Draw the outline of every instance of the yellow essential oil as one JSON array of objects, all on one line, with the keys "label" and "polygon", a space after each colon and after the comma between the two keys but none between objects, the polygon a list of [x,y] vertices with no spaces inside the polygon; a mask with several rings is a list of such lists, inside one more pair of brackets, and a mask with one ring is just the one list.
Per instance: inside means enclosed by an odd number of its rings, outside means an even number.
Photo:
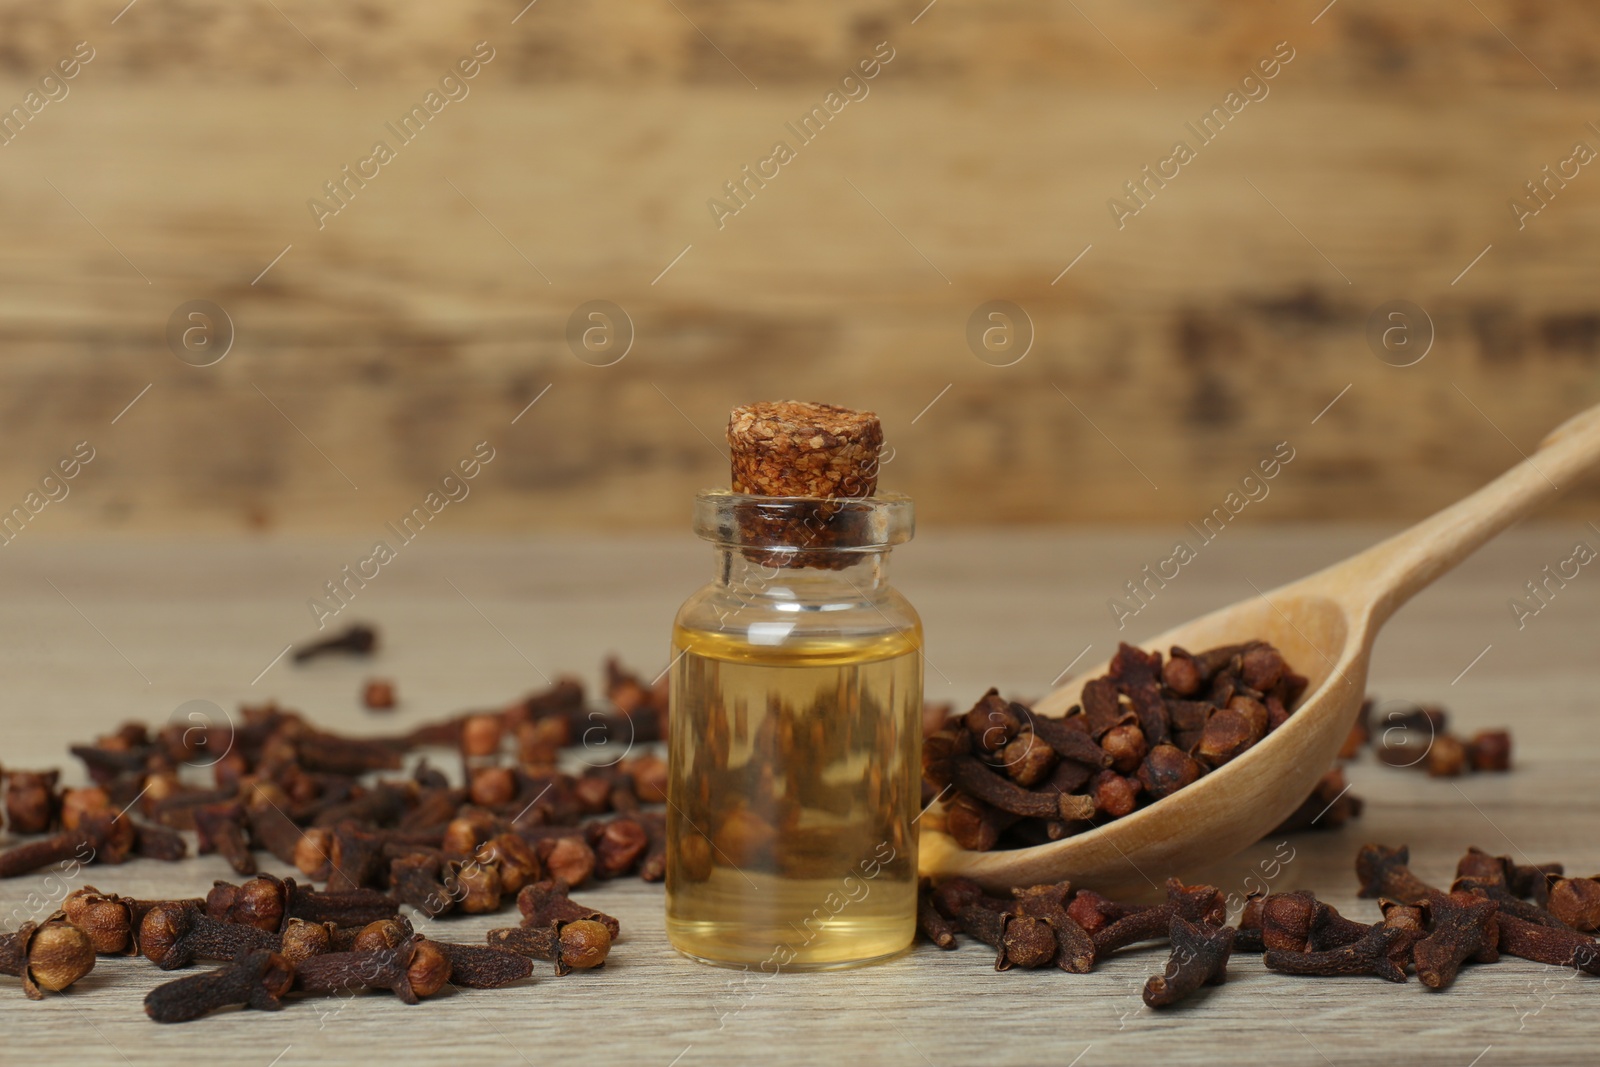
[{"label": "yellow essential oil", "polygon": [[776,972],[857,965],[896,954],[912,944],[916,922],[916,819],[920,810],[921,628],[913,612],[894,595],[907,623],[886,628],[887,615],[851,633],[795,634],[795,621],[753,622],[747,606],[737,625],[719,631],[674,627],[667,869],[667,932],[677,950],[700,961]]}]

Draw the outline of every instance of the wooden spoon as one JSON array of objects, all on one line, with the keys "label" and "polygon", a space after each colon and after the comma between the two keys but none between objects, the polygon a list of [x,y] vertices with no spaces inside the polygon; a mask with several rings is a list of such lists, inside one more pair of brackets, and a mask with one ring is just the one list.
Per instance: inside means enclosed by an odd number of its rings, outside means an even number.
[{"label": "wooden spoon", "polygon": [[[1196,651],[1260,637],[1274,644],[1293,668],[1310,679],[1306,694],[1287,722],[1250,750],[1169,797],[1092,830],[1056,842],[1020,849],[974,852],[963,849],[932,820],[925,820],[920,842],[920,869],[926,875],[971,877],[991,890],[1067,880],[1109,894],[1147,894],[1168,876],[1229,857],[1262,838],[1299,805],[1330,766],[1353,725],[1365,693],[1371,649],[1379,628],[1405,602],[1497,534],[1600,464],[1600,406],[1569,419],[1543,441],[1537,452],[1480,490],[1413,527],[1345,561],[1303,579],[1214,612],[1151,639],[1143,647],[1165,653],[1174,643]],[[1057,717],[1078,701],[1083,679],[1106,674],[1106,663],[1053,691],[1034,710]]]}]

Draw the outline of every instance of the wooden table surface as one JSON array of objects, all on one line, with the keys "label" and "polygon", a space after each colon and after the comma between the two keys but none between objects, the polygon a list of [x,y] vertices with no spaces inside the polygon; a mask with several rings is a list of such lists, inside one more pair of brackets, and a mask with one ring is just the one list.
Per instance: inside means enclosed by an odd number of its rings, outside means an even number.
[{"label": "wooden table surface", "polygon": [[[1026,1064],[1357,1063],[1470,1064],[1592,1062],[1594,980],[1519,960],[1467,969],[1447,993],[1365,979],[1297,979],[1266,973],[1257,957],[1236,958],[1227,984],[1180,1008],[1155,1015],[1138,998],[1145,977],[1162,969],[1164,949],[1123,953],[1087,974],[993,972],[991,950],[973,943],[948,954],[926,946],[872,969],[756,980],[678,959],[664,940],[660,887],[625,879],[584,895],[622,920],[625,934],[604,970],[500,991],[453,993],[411,1008],[386,995],[297,1003],[276,1014],[237,1012],[174,1028],[148,1022],[139,1001],[161,976],[143,960],[106,959],[68,995],[27,1003],[10,979],[0,998],[0,1062],[302,1064],[355,1062],[698,1065],[723,1063]],[[364,541],[17,541],[0,564],[0,661],[5,664],[3,763],[16,767],[61,765],[80,781],[65,746],[130,717],[163,723],[185,701],[204,698],[225,707],[273,696],[337,729],[384,730],[519,695],[560,670],[595,678],[601,656],[613,650],[649,674],[661,668],[673,608],[710,573],[710,552],[687,535],[633,540],[418,540],[363,590],[344,617],[378,622],[385,646],[372,663],[324,662],[302,669],[274,656],[313,631],[306,600],[367,547]],[[1354,897],[1353,854],[1362,842],[1410,843],[1419,873],[1441,883],[1466,845],[1566,864],[1573,874],[1600,872],[1592,768],[1600,727],[1592,712],[1600,580],[1580,572],[1520,631],[1507,601],[1594,531],[1575,522],[1524,526],[1504,536],[1397,616],[1379,644],[1371,682],[1382,698],[1446,702],[1461,732],[1509,724],[1517,742],[1515,772],[1445,781],[1359,762],[1350,773],[1367,813],[1342,831],[1269,840],[1192,876],[1240,893],[1263,860],[1292,854],[1271,888],[1312,888],[1350,915],[1371,920],[1377,908]],[[1121,637],[1137,638],[1340,558],[1377,537],[1375,529],[1231,527],[1119,634],[1105,603],[1145,564],[1167,556],[1175,531],[926,534],[898,553],[896,583],[920,608],[927,624],[929,697],[967,703],[990,684],[1036,696],[1089,644],[1098,659]],[[210,856],[177,866],[141,862],[86,872],[101,889],[142,896],[194,894],[230,872]],[[0,883],[0,923],[10,929],[52,891],[44,875]],[[358,684],[370,674],[397,679],[401,709],[382,720],[358,707]],[[504,915],[425,923],[440,935],[475,941]]]}]

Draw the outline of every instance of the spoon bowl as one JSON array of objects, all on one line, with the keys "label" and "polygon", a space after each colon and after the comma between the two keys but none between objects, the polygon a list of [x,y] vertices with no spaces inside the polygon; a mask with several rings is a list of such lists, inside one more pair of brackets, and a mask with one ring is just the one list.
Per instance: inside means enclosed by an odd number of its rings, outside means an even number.
[{"label": "spoon bowl", "polygon": [[[1407,600],[1506,528],[1600,464],[1600,410],[1599,406],[1574,417],[1547,437],[1536,453],[1472,495],[1378,545],[1311,576],[1213,612],[1140,643],[1146,650],[1166,653],[1172,644],[1198,650],[1254,639],[1270,641],[1296,671],[1309,678],[1305,693],[1287,721],[1243,754],[1168,797],[1083,833],[1034,847],[978,852],[963,849],[945,833],[934,811],[922,822],[919,863],[922,873],[937,877],[966,876],[990,890],[1063,881],[1111,895],[1149,895],[1168,877],[1232,856],[1270,832],[1303,802],[1333,762],[1356,719],[1365,694],[1372,645],[1383,623]],[[1075,676],[1034,706],[1037,714],[1060,717],[1077,701],[1084,680],[1106,674],[1109,662]]]}]

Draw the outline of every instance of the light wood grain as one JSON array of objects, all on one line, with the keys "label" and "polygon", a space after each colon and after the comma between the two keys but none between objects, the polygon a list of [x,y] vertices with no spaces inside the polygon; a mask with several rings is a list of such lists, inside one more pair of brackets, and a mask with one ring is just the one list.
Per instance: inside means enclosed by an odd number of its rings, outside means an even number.
[{"label": "light wood grain", "polygon": [[110,23],[124,5],[96,0],[64,0],[44,12],[16,8],[0,12],[0,32],[10,45],[0,57],[0,71],[22,78],[53,63],[62,47],[86,36],[104,45],[106,65],[147,80],[282,84],[301,80],[348,93],[339,69],[361,84],[430,75],[454,59],[458,42],[489,38],[516,59],[514,79],[520,83],[699,84],[753,91],[741,71],[764,89],[830,78],[853,64],[861,47],[898,34],[918,43],[910,76],[931,83],[1094,85],[1152,92],[1140,68],[1165,87],[1232,75],[1258,57],[1262,40],[1304,39],[1325,47],[1324,71],[1339,84],[1388,81],[1430,89],[1477,78],[1504,87],[1540,82],[1538,70],[1572,89],[1594,85],[1598,76],[1585,49],[1600,31],[1597,13],[1553,0],[1479,0],[1477,6],[1441,4],[1376,9],[1299,0],[1292,3],[1193,4],[1177,0],[1085,0],[1072,6],[1021,0],[998,10],[940,0],[848,0],[842,4],[773,7],[701,0],[612,8],[602,4],[530,5],[527,0],[465,0],[446,6],[420,0],[320,5],[311,0],[285,0],[259,8],[193,0],[148,6]]},{"label": "light wood grain", "polygon": [[[626,882],[590,893],[627,931],[605,971],[508,991],[458,994],[411,1009],[383,997],[360,997],[324,1023],[311,1003],[276,1014],[233,1014],[182,1027],[156,1027],[140,1015],[139,999],[159,978],[137,962],[106,960],[76,993],[33,1005],[15,993],[0,999],[6,1063],[169,1064],[204,1060],[246,1066],[361,1063],[558,1062],[671,1064],[866,1062],[901,1065],[1072,1063],[1144,1064],[1405,1062],[1463,1067],[1492,1045],[1484,1062],[1584,1063],[1592,1052],[1591,983],[1521,961],[1468,969],[1443,995],[1366,979],[1298,980],[1267,974],[1253,957],[1235,961],[1229,982],[1194,1005],[1158,1017],[1142,1007],[1137,992],[1166,959],[1161,951],[1129,953],[1086,975],[993,973],[989,951],[972,944],[950,954],[925,947],[881,967],[837,974],[783,975],[737,1011],[729,974],[676,959],[663,936],[659,888]],[[709,574],[710,553],[686,533],[672,538],[424,542],[367,590],[360,614],[381,623],[386,645],[373,664],[278,665],[250,684],[284,645],[308,632],[302,599],[350,549],[343,540],[206,543],[17,541],[0,570],[0,662],[5,669],[3,758],[14,767],[65,763],[64,745],[126,715],[160,721],[185,699],[242,700],[274,695],[339,728],[377,730],[504,698],[539,684],[537,670],[590,669],[610,649],[647,669],[664,665],[667,625],[678,602]],[[1340,833],[1289,838],[1294,854],[1274,888],[1313,888],[1351,916],[1375,917],[1373,902],[1354,900],[1353,852],[1363,841],[1410,842],[1420,874],[1442,882],[1467,844],[1600,872],[1591,763],[1600,738],[1589,637],[1600,623],[1600,583],[1585,571],[1519,632],[1505,602],[1585,531],[1581,523],[1525,525],[1494,542],[1395,616],[1375,650],[1372,686],[1382,697],[1445,701],[1463,731],[1508,724],[1515,731],[1517,771],[1446,782],[1360,763],[1350,773],[1367,813]],[[1090,658],[1242,596],[1251,581],[1265,590],[1350,555],[1382,532],[1371,529],[1265,529],[1241,525],[1213,544],[1123,632],[1103,605],[1127,575],[1169,548],[1167,534],[960,533],[930,529],[896,554],[897,581],[927,623],[930,696],[968,702],[989,684],[1036,696],[1088,645]],[[90,872],[100,888],[151,894],[199,891],[227,868],[209,858],[176,868],[140,863]],[[1281,846],[1272,838],[1235,859],[1195,873],[1238,893]],[[358,709],[357,687],[369,673],[396,677],[403,704],[391,720]],[[0,915],[9,915],[43,879],[0,882]],[[497,922],[485,917],[438,924],[466,939]],[[1492,650],[1451,684],[1487,644]]]},{"label": "light wood grain", "polygon": [[[0,13],[0,67],[12,102],[80,38],[99,49],[71,89],[0,153],[0,388],[0,500],[14,501],[76,440],[102,446],[102,460],[41,523],[61,529],[360,531],[406,509],[476,440],[507,443],[490,493],[447,517],[458,531],[674,525],[692,491],[726,477],[714,444],[730,407],[764,396],[824,398],[880,411],[897,454],[884,476],[946,522],[1195,519],[1280,440],[1304,449],[1266,507],[1276,518],[1418,517],[1479,485],[1571,405],[1600,401],[1600,318],[1582,265],[1600,224],[1587,170],[1520,231],[1506,203],[1586,137],[1596,14],[1550,0],[1404,7],[1320,3],[958,4],[870,0],[823,8],[712,3],[567,4],[502,2],[312,5],[139,2],[114,24],[103,0]],[[320,230],[305,206],[480,38],[498,48],[465,100],[453,103]],[[898,50],[871,88],[720,230],[706,204],[882,39]],[[1270,90],[1120,230],[1106,204],[1283,39],[1297,50]],[[1422,304],[1438,329],[1434,351],[1414,368],[1387,367],[1368,352],[1362,330],[1376,306],[1400,297]],[[233,353],[205,371],[173,359],[162,336],[177,305],[200,297],[226,307],[239,332]],[[615,368],[581,364],[563,339],[569,314],[590,299],[612,299],[631,313],[639,341]],[[1017,366],[989,367],[967,350],[967,317],[992,298],[1011,299],[1031,315],[1038,340]]]}]

